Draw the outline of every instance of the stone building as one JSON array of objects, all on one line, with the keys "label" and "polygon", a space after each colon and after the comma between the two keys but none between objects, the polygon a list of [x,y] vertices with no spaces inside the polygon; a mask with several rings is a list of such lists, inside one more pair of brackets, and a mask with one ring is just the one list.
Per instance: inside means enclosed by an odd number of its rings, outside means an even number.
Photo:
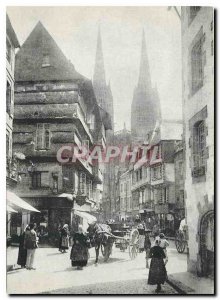
[{"label": "stone building", "polygon": [[135,144],[146,142],[147,134],[153,130],[155,126],[157,121],[161,119],[161,113],[159,97],[157,89],[152,87],[149,65],[146,47],[145,34],[143,30],[142,39],[141,56],[138,83],[134,90],[133,99],[131,109],[131,126],[132,142]]},{"label": "stone building", "polygon": [[36,222],[43,238],[47,236],[47,241],[54,241],[59,226],[67,222],[74,230],[77,221],[85,225],[85,216],[81,211],[93,212],[99,205],[103,175],[99,164],[93,164],[82,158],[72,159],[74,146],[84,146],[89,148],[98,143],[105,146],[105,134],[110,122],[106,113],[100,110],[97,104],[91,81],[79,74],[71,63],[64,55],[40,21],[30,34],[16,55],[15,76],[16,83],[15,88],[15,109],[13,139],[13,146],[16,151],[25,153],[26,159],[20,170],[21,181],[17,189],[17,193],[30,204],[35,206],[41,213],[36,214],[30,213],[27,222]]},{"label": "stone building", "polygon": [[175,176],[175,212],[174,227],[175,231],[180,228],[179,227],[180,223],[185,217],[185,210],[184,189],[184,177],[185,163],[183,147],[183,140],[179,141],[175,144],[174,162]]},{"label": "stone building", "polygon": [[181,122],[175,121],[168,121],[164,120],[156,125],[149,137],[148,142],[144,147],[148,147],[147,156],[147,162],[141,164],[139,159],[134,165],[132,173],[132,183],[131,187],[132,195],[132,215],[140,214],[142,220],[144,220],[149,228],[151,228],[157,223],[162,231],[163,231],[168,235],[174,235],[175,228],[176,212],[175,181],[175,170],[174,157],[176,144],[181,141],[182,127]]},{"label": "stone building", "polygon": [[[113,98],[110,83],[107,86],[105,72],[103,51],[102,48],[102,42],[100,29],[99,27],[98,33],[96,53],[95,61],[95,65],[93,79],[93,85],[95,94],[98,104],[102,109],[108,113],[111,119],[111,129],[108,130],[106,134],[106,145],[112,146],[114,142],[114,117]],[[114,185],[115,179],[115,167],[113,162],[107,163],[109,164],[104,164],[103,169],[103,177],[104,175],[103,184],[103,192],[101,209],[103,214],[104,220],[111,218],[114,207],[114,193],[115,189]]]},{"label": "stone building", "polygon": [[119,220],[124,221],[128,219],[128,218],[132,216],[132,197],[131,190],[132,178],[132,174],[131,170],[127,170],[127,171],[123,173],[120,177],[119,182],[119,211],[117,212],[119,217]]},{"label": "stone building", "polygon": [[185,143],[185,158],[186,162],[185,181],[185,189],[186,219],[188,227],[188,270],[203,276],[214,276],[214,27],[213,8],[207,7],[192,6],[190,7],[182,7],[181,19],[182,27],[183,94],[184,137]]},{"label": "stone building", "polygon": [[20,47],[17,37],[9,19],[8,15],[6,15],[6,160],[7,158],[6,167],[6,179],[7,187],[12,187],[16,185],[17,181],[17,176],[16,172],[13,172],[13,164],[14,158],[12,155],[12,132],[13,128],[14,108],[14,77],[15,55],[15,50]]}]

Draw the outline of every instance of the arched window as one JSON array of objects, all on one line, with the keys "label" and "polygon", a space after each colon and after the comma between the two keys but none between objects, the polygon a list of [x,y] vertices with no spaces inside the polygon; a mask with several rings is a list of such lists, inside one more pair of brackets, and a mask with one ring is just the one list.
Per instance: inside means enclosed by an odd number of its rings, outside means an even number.
[{"label": "arched window", "polygon": [[201,121],[196,122],[193,128],[193,160],[194,168],[199,168],[205,166],[205,150],[206,146],[205,131],[205,123],[203,120]]}]

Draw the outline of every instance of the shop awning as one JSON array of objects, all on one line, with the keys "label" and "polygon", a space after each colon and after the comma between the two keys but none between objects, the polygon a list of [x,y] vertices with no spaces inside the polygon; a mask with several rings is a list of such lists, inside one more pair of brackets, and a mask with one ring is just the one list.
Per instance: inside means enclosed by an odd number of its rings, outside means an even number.
[{"label": "shop awning", "polygon": [[13,213],[17,213],[19,212],[13,209],[13,208],[8,205],[7,206],[7,212]]},{"label": "shop awning", "polygon": [[10,191],[7,191],[7,201],[9,205],[12,205],[28,211],[39,212],[40,212],[40,211],[36,209],[28,203],[19,197],[14,193]]},{"label": "shop awning", "polygon": [[68,200],[73,201],[73,194],[65,193],[63,193],[58,196],[59,197],[66,198]]},{"label": "shop awning", "polygon": [[79,216],[84,219],[86,219],[88,223],[94,222],[97,221],[97,218],[94,216],[86,212],[82,211],[74,210],[74,214],[78,215]]}]

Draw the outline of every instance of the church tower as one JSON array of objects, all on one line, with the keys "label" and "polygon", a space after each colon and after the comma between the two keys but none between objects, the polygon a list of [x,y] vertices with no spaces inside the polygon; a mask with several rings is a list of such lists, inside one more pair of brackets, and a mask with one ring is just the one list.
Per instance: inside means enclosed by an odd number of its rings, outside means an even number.
[{"label": "church tower", "polygon": [[157,88],[152,88],[151,78],[150,74],[149,65],[146,47],[145,33],[143,29],[142,38],[142,42],[141,53],[139,74],[138,83],[134,90],[133,99],[131,109],[131,127],[132,143],[142,143],[147,139],[147,134],[151,132],[154,128],[157,120],[159,120],[161,117],[159,98]]},{"label": "church tower", "polygon": [[114,131],[114,119],[113,98],[110,83],[110,81],[108,85],[106,84],[106,80],[104,64],[104,60],[102,48],[102,42],[100,29],[99,27],[98,33],[97,44],[95,61],[95,65],[93,79],[93,84],[94,90],[98,104],[102,108],[107,112],[108,112],[111,117],[112,124],[112,128]]}]

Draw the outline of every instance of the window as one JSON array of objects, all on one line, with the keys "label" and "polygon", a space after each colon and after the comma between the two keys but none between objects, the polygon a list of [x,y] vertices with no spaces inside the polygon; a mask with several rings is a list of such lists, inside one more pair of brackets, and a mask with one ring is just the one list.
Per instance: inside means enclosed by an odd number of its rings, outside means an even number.
[{"label": "window", "polygon": [[42,67],[49,67],[50,65],[50,58],[48,54],[44,54],[43,58]]},{"label": "window", "polygon": [[190,6],[189,11],[189,25],[191,23],[197,14],[201,7],[199,6]]},{"label": "window", "polygon": [[79,187],[80,193],[86,195],[86,174],[82,172],[80,174]]},{"label": "window", "polygon": [[194,168],[198,168],[206,166],[205,165],[205,151],[206,145],[205,130],[205,126],[204,121],[200,121],[196,123],[193,129],[193,164]]},{"label": "window", "polygon": [[180,178],[183,178],[183,163],[181,160],[179,163],[178,169],[180,170],[178,170]]},{"label": "window", "polygon": [[204,66],[202,46],[203,46],[203,37],[202,37],[196,42],[191,51],[191,62],[192,82],[192,94],[193,94],[199,90],[202,87],[203,83],[203,76]]},{"label": "window", "polygon": [[50,147],[50,129],[49,124],[39,123],[41,124],[37,124],[36,137],[36,149],[38,150],[49,149]]},{"label": "window", "polygon": [[7,80],[6,95],[6,111],[10,116],[11,112],[12,100],[12,95],[11,86],[9,82]]},{"label": "window", "polygon": [[35,188],[40,188],[41,186],[41,172],[33,172],[32,175],[32,188],[37,189]]},{"label": "window", "polygon": [[71,165],[63,165],[62,167],[63,183],[63,189],[67,191],[73,191],[74,188],[75,190],[75,171]]},{"label": "window", "polygon": [[6,39],[6,57],[9,63],[11,63],[11,45],[8,39]]},{"label": "window", "polygon": [[156,167],[155,167],[152,169],[153,173],[152,179],[155,180],[162,179],[162,166],[161,165]]}]

